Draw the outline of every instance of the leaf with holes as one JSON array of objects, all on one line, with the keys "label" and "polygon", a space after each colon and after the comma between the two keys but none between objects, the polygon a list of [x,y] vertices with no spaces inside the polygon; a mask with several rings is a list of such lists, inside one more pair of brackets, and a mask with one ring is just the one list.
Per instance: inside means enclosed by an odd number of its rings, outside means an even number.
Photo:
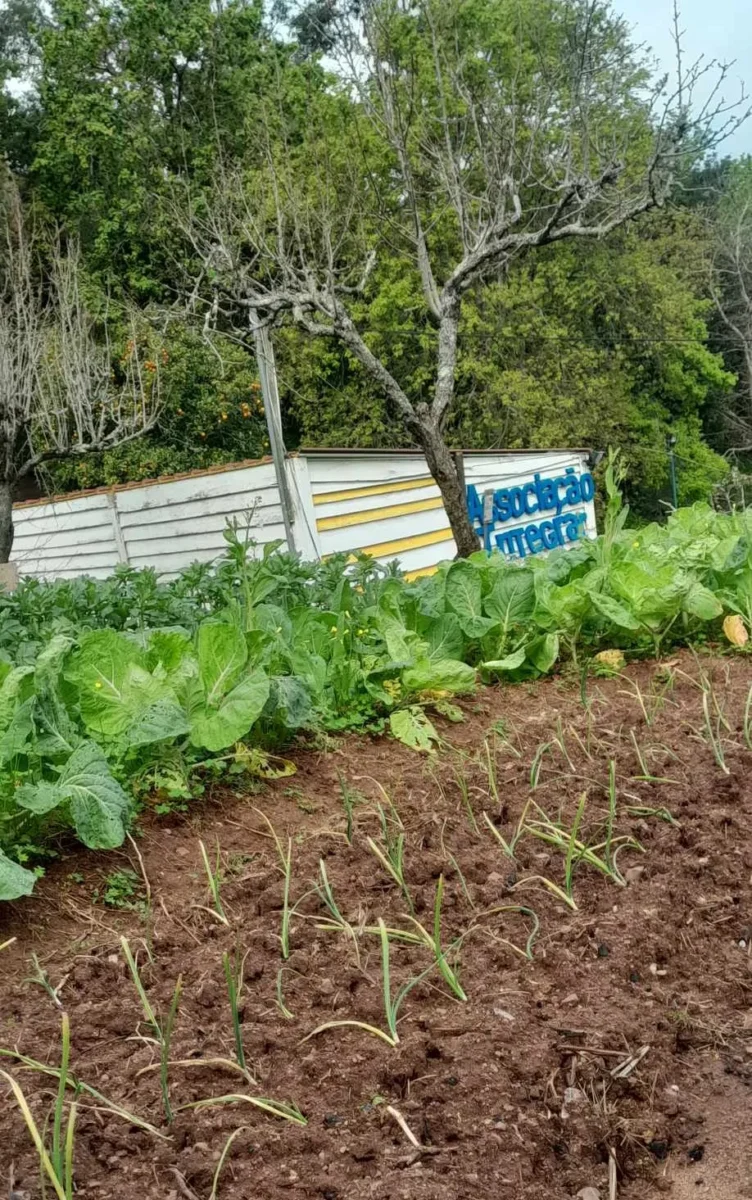
[{"label": "leaf with holes", "polygon": [[433,743],[439,740],[439,736],[435,728],[422,709],[417,706],[412,706],[391,713],[389,719],[390,728],[394,737],[410,748],[425,752],[432,751]]}]

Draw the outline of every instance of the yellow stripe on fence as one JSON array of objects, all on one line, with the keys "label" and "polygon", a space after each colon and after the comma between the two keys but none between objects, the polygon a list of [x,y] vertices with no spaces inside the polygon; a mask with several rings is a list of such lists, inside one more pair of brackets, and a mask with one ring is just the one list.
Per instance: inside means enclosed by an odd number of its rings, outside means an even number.
[{"label": "yellow stripe on fence", "polygon": [[338,516],[318,519],[316,523],[319,533],[387,519],[395,517],[438,509],[443,507],[443,502],[440,496],[434,499],[423,500],[394,505],[372,510],[363,510]]},{"label": "yellow stripe on fence", "polygon": [[412,536],[367,546],[361,548],[362,552],[377,557],[381,557],[400,554],[407,551],[448,541],[452,538],[451,528],[447,527],[441,530]]},{"label": "yellow stripe on fence", "polygon": [[421,488],[431,485],[433,481],[431,475],[412,480],[380,484],[318,494],[313,496],[313,505],[319,505],[339,501],[414,489]]},{"label": "yellow stripe on fence", "polygon": [[430,576],[436,573],[438,569],[438,565],[435,565],[411,571],[404,574],[405,581],[411,582],[422,577]]}]

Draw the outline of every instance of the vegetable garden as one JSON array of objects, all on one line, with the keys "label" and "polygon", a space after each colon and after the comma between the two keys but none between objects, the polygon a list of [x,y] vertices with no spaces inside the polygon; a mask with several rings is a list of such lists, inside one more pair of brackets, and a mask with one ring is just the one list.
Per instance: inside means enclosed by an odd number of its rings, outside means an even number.
[{"label": "vegetable garden", "polygon": [[701,504],[671,514],[666,524],[628,530],[612,463],[602,537],[519,565],[482,553],[412,583],[366,559],[307,564],[274,549],[260,557],[240,527],[228,528],[225,559],[162,584],[153,573],[122,570],[106,582],[26,583],[0,601],[0,900],[0,966],[4,978],[0,1042],[0,1101],[11,1194],[236,1199],[253,1197],[570,1197],[589,1185],[605,1196],[646,1196],[699,1168],[710,1129],[709,1156],[734,1164],[712,1096],[719,1070],[742,1092],[748,1081],[749,932],[744,924],[751,864],[743,836],[752,801],[746,779],[752,732],[746,633],[752,625],[752,513],[720,514]]}]

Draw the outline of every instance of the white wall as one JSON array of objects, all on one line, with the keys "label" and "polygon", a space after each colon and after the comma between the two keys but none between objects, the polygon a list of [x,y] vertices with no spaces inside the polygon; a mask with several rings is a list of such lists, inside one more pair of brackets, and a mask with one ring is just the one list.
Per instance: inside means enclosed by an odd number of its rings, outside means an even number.
[{"label": "white wall", "polygon": [[[261,544],[286,537],[272,462],[265,460],[135,485],[116,486],[44,502],[34,501],[15,506],[14,558],[22,575],[64,579],[81,575],[108,576],[120,561],[136,567],[152,566],[169,578],[194,561],[209,562],[223,553],[226,519],[252,512],[252,536]],[[456,549],[437,487],[431,478],[422,454],[415,452],[354,452],[307,451],[288,459],[287,472],[295,509],[293,532],[296,548],[306,558],[324,557],[339,551],[365,551],[385,563],[396,558],[411,578],[430,572],[441,561],[454,556]],[[465,452],[465,480],[479,491],[525,484],[538,471],[546,475],[560,475],[570,466],[579,474],[587,469],[584,451],[485,453]],[[588,535],[596,535],[593,503],[586,505]],[[505,523],[504,530],[528,523],[529,519]]]},{"label": "white wall", "polygon": [[[335,453],[324,451],[306,451],[311,489],[322,555],[348,550],[362,550],[385,562],[398,558],[409,578],[429,573],[439,562],[453,557],[457,550],[439,493],[421,453],[360,452]],[[587,470],[585,451],[566,451],[464,453],[465,483],[475,485],[478,491],[516,486],[531,480],[536,472],[558,477],[570,466],[579,474]],[[592,503],[580,506],[587,511],[587,535],[596,536],[595,515]],[[531,521],[530,517],[503,525],[504,530],[524,527]]]}]

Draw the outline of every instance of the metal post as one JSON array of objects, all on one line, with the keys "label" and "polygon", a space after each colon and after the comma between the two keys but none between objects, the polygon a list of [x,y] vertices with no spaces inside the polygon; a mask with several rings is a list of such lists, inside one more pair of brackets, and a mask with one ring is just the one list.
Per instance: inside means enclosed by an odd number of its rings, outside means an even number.
[{"label": "metal post", "polygon": [[293,529],[295,512],[286,472],[286,453],[283,437],[274,352],[268,329],[252,314],[252,323],[258,368],[271,451],[280,500],[288,550],[294,553],[296,549],[294,540]]},{"label": "metal post", "polygon": [[674,449],[677,440],[674,435],[670,435],[667,440],[669,455],[670,471],[673,509],[678,509],[678,498],[677,481]]}]

